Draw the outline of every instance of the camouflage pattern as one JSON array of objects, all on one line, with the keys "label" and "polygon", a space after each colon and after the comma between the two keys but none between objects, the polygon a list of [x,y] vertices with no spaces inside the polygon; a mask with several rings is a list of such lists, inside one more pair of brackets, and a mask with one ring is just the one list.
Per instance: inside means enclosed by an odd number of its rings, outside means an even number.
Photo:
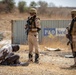
[{"label": "camouflage pattern", "polygon": [[76,23],[75,21],[72,32],[71,35],[72,33],[72,37],[73,47],[73,51],[76,51]]},{"label": "camouflage pattern", "polygon": [[[32,25],[31,25],[31,29],[28,34],[29,55],[31,55],[29,56],[29,61],[33,61],[33,47],[35,49],[35,62],[38,62],[38,59],[39,59],[38,30],[37,28],[40,28],[41,29],[40,20],[37,17],[35,18],[35,26],[34,26],[34,23],[32,23]],[[36,27],[35,27],[36,26]],[[31,56],[31,57],[30,57]]]},{"label": "camouflage pattern", "polygon": [[[72,34],[72,41],[73,47],[73,51],[76,52],[76,21],[74,21],[74,22],[71,34]],[[74,17],[71,18],[75,18],[76,16],[76,10],[75,9],[71,11],[71,15]]]},{"label": "camouflage pattern", "polygon": [[31,8],[29,12],[32,13],[37,14],[37,10],[35,8]]},{"label": "camouflage pattern", "polygon": [[71,11],[72,21],[71,21],[69,33],[72,38],[71,41],[73,42],[69,45],[71,45],[72,52],[74,59],[74,65],[70,66],[73,68],[76,67],[76,10],[75,9]]},{"label": "camouflage pattern", "polygon": [[[35,48],[35,53],[39,54],[38,45],[38,35],[37,28],[33,28],[32,26],[30,33],[29,31],[28,37],[29,49],[29,53],[32,54],[33,50],[33,45]],[[36,27],[41,28],[40,24],[40,20],[38,19],[35,20],[36,26]]]},{"label": "camouflage pattern", "polygon": [[74,22],[74,27],[73,25],[72,33],[70,34],[75,35],[76,35],[76,22]]},{"label": "camouflage pattern", "polygon": [[39,60],[39,51],[38,38],[38,33],[41,29],[40,20],[41,19],[37,17],[39,16],[35,15],[37,14],[37,10],[35,8],[31,8],[29,12],[30,16],[29,15],[28,21],[29,21],[27,25],[30,25],[29,29],[30,29],[28,32],[28,38],[29,52],[29,58],[28,62],[33,61],[33,47],[35,50],[35,63],[38,63],[39,62],[38,58]]},{"label": "camouflage pattern", "polygon": [[71,12],[71,14],[76,14],[76,9],[73,9]]}]

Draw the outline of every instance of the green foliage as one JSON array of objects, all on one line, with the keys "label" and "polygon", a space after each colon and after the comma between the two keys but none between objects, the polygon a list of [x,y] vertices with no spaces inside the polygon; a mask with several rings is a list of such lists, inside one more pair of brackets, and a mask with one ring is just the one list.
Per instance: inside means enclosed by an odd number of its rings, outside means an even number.
[{"label": "green foliage", "polygon": [[9,12],[11,12],[15,6],[15,4],[14,0],[3,0],[4,3],[8,5],[7,7]]},{"label": "green foliage", "polygon": [[9,11],[10,11],[14,8],[15,4],[14,0],[9,0],[8,5]]},{"label": "green foliage", "polygon": [[44,1],[39,1],[38,3],[40,7],[47,7],[48,5],[48,3]]},{"label": "green foliage", "polygon": [[34,1],[33,0],[30,4],[30,7],[36,7],[37,5],[38,4]]},{"label": "green foliage", "polygon": [[18,4],[18,8],[20,12],[21,13],[25,12],[26,8],[26,2],[24,1],[20,1]]}]

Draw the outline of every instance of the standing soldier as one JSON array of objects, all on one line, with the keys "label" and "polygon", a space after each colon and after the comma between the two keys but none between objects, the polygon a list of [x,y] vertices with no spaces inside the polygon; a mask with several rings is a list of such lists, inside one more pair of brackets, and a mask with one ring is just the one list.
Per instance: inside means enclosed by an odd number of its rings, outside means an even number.
[{"label": "standing soldier", "polygon": [[72,15],[72,19],[70,27],[69,33],[72,37],[72,41],[71,39],[72,43],[72,51],[74,58],[74,65],[70,66],[72,67],[76,67],[76,10],[72,10],[71,15]]},{"label": "standing soldier", "polygon": [[29,55],[29,60],[27,61],[31,62],[32,61],[33,63],[33,56],[32,51],[33,53],[33,47],[35,47],[35,63],[38,63],[39,61],[39,55],[38,42],[38,33],[41,29],[40,22],[40,20],[37,16],[37,10],[35,8],[31,8],[29,13],[30,15],[30,17],[28,17],[27,24],[25,25],[25,29],[27,29],[28,41],[29,49],[29,53],[28,57]]}]

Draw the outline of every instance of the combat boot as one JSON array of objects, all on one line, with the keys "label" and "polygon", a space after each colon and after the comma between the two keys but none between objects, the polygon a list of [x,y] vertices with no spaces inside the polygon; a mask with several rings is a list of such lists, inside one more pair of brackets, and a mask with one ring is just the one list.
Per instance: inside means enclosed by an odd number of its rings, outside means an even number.
[{"label": "combat boot", "polygon": [[33,55],[29,53],[28,57],[29,57],[28,63],[29,62],[33,62]]},{"label": "combat boot", "polygon": [[35,56],[35,63],[39,63],[39,54],[36,53]]},{"label": "combat boot", "polygon": [[76,67],[76,56],[74,59],[75,64],[71,66],[72,68]]}]

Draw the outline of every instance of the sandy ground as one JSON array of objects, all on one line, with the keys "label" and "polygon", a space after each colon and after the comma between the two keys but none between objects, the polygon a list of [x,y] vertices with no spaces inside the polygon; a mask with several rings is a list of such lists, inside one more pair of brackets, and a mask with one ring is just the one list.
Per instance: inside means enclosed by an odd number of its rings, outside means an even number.
[{"label": "sandy ground", "polygon": [[[42,46],[40,46],[40,57],[39,62],[40,60],[39,64],[33,63],[35,62],[28,64],[30,65],[22,66],[0,66],[0,75],[75,75],[76,73],[76,68],[70,68],[70,64],[71,65],[74,63],[73,58],[65,58],[65,55],[69,53],[67,52],[72,52],[70,51],[65,52],[65,50],[57,51],[49,51],[45,49],[42,48]],[[18,55],[20,55],[20,61],[23,62],[27,62],[28,58],[28,46],[20,46],[20,51],[17,52]],[[33,54],[33,59],[34,57],[34,52]]]}]

